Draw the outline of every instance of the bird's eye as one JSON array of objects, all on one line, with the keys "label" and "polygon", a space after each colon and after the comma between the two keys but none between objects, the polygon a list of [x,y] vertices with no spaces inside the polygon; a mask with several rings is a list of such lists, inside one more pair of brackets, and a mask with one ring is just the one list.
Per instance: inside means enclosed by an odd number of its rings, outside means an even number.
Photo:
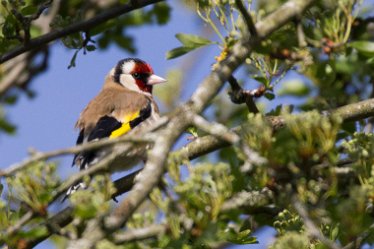
[{"label": "bird's eye", "polygon": [[141,75],[138,73],[133,73],[132,76],[136,79],[140,79]]}]

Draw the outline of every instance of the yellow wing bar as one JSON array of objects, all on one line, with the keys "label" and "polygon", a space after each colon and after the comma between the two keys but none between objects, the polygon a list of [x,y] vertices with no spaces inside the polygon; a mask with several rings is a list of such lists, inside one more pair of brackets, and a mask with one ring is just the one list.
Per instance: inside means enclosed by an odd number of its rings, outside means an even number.
[{"label": "yellow wing bar", "polygon": [[140,111],[138,111],[133,114],[129,115],[126,115],[123,120],[123,123],[121,127],[113,131],[112,132],[109,137],[110,138],[114,138],[119,137],[125,134],[131,130],[130,121],[131,121],[139,117]]}]

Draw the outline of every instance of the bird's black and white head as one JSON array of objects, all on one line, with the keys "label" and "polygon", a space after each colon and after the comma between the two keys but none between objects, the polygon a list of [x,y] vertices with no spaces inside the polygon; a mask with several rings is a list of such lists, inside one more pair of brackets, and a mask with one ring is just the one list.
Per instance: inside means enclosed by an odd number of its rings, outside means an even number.
[{"label": "bird's black and white head", "polygon": [[116,67],[112,69],[110,73],[114,81],[115,82],[122,85],[130,90],[139,92],[147,94],[152,94],[153,85],[165,82],[167,81],[163,78],[154,74],[151,66],[143,60],[135,58],[128,58],[121,60],[117,63]]}]

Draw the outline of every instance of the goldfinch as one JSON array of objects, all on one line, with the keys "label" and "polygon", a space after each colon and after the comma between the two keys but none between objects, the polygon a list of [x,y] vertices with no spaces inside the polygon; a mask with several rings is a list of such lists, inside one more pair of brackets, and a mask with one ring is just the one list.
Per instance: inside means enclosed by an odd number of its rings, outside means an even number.
[{"label": "goldfinch", "polygon": [[[165,79],[154,74],[151,66],[143,60],[136,58],[127,58],[119,61],[106,77],[103,87],[99,94],[92,100],[88,104],[81,113],[76,125],[80,132],[76,143],[80,144],[104,138],[114,138],[122,136],[131,131],[139,127],[150,123],[159,117],[158,107],[152,96],[153,85],[166,82]],[[73,166],[76,165],[82,170],[86,169],[97,162],[100,159],[102,151],[91,151],[76,154],[73,160]],[[81,187],[85,187],[83,183],[79,183],[69,188],[64,199]]]}]

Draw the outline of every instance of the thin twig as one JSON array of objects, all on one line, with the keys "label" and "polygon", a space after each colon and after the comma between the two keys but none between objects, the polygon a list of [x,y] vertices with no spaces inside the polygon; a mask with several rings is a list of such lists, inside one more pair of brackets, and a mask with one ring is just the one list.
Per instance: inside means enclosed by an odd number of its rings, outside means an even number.
[{"label": "thin twig", "polygon": [[147,227],[141,228],[139,229],[129,230],[122,233],[116,234],[113,236],[114,240],[114,243],[119,244],[121,244],[138,240],[143,240],[149,238],[155,237],[166,232],[168,226],[164,224],[154,224]]},{"label": "thin twig", "polygon": [[[39,237],[37,236],[32,239],[27,241],[27,245],[25,249],[32,248],[36,245],[45,240],[55,232],[55,227],[60,227],[60,228],[64,227],[69,224],[73,221],[73,207],[69,206],[46,220],[43,225],[45,225],[48,231],[47,233]],[[113,183],[116,190],[111,197],[113,198],[117,197],[122,194],[129,191],[133,185],[135,177],[141,170],[138,170],[134,172],[117,180]],[[21,227],[14,230],[16,232],[23,227]]]},{"label": "thin twig", "polygon": [[[344,123],[348,122],[361,120],[370,117],[374,117],[374,98],[350,104],[331,110],[323,112],[326,115],[335,115],[340,117]],[[229,146],[230,144],[226,142],[211,135],[205,135],[207,136],[200,137],[188,144],[188,147],[182,148],[183,152],[194,158],[199,156],[204,155],[222,148]],[[266,118],[272,127],[274,132],[278,130],[285,126],[285,122],[284,117],[280,116],[268,116]],[[232,130],[239,134],[240,134],[242,128],[246,126],[246,122],[241,125],[233,128]],[[297,115],[303,115],[302,113]]]},{"label": "thin twig", "polygon": [[296,25],[297,36],[298,44],[300,48],[303,48],[307,46],[307,44],[306,40],[305,35],[301,21],[298,19],[297,18],[295,26]]},{"label": "thin twig", "polygon": [[260,208],[270,204],[273,197],[273,192],[267,188],[260,190],[246,191],[242,191],[238,193],[234,196],[224,202],[221,208],[221,212],[228,212],[235,209],[242,208],[247,210],[248,211]]},{"label": "thin twig", "polygon": [[[75,184],[79,181],[84,177],[90,175],[91,175],[100,171],[109,171],[109,166],[116,158],[118,156],[117,153],[110,153],[110,154],[101,159],[97,164],[93,165],[88,168],[77,173],[71,176],[65,181],[54,191],[54,195],[51,202],[55,201],[57,199],[67,191],[69,187],[70,187]],[[130,149],[129,147],[128,150]]]},{"label": "thin twig", "polygon": [[244,91],[237,81],[235,77],[231,75],[228,80],[232,90],[229,94],[231,101],[235,103],[236,104],[246,103],[247,106],[249,111],[253,113],[259,113],[259,111],[253,99],[253,96],[256,96],[257,91]]},{"label": "thin twig", "polygon": [[13,58],[23,53],[42,46],[50,42],[60,38],[77,32],[84,31],[88,30],[96,26],[116,17],[134,10],[159,2],[164,0],[144,0],[142,1],[138,0],[136,5],[131,4],[131,3],[116,7],[106,11],[102,12],[91,19],[82,21],[71,25],[63,29],[54,31],[36,38],[30,40],[27,44],[17,47],[6,53],[0,56],[0,64]]},{"label": "thin twig", "polygon": [[252,37],[255,36],[257,36],[257,32],[256,27],[252,19],[252,18],[247,11],[244,5],[243,4],[242,0],[235,0],[235,2],[236,6],[241,14],[248,29],[248,30]]},{"label": "thin twig", "polygon": [[83,151],[89,151],[110,146],[117,144],[124,143],[152,143],[154,140],[154,136],[151,134],[143,135],[146,133],[155,130],[166,123],[168,119],[167,117],[162,117],[155,122],[151,125],[143,128],[141,134],[129,134],[125,136],[113,139],[105,139],[71,147],[43,153],[36,153],[32,156],[23,160],[22,162],[11,165],[5,169],[0,171],[0,176],[7,176],[11,175],[35,162],[52,158],[63,155],[79,153]]},{"label": "thin twig", "polygon": [[[96,243],[106,236],[125,224],[128,219],[148,195],[157,184],[162,176],[165,169],[165,162],[168,154],[173,144],[190,123],[187,112],[192,111],[199,115],[209,104],[210,100],[217,94],[234,70],[240,66],[250,53],[252,49],[251,43],[255,41],[240,40],[233,48],[231,54],[223,61],[219,63],[217,68],[201,83],[188,102],[177,109],[170,117],[169,123],[163,128],[156,132],[157,136],[154,147],[148,154],[148,159],[146,165],[141,174],[136,177],[135,185],[127,197],[109,217],[105,218],[103,223],[100,218],[89,221],[90,224],[83,233],[81,238],[76,241],[71,241],[68,248],[83,248],[82,244],[88,248],[94,247]],[[258,39],[266,37],[274,31],[305,10],[314,0],[291,0],[256,25],[259,35]],[[105,224],[104,229],[101,224]]]},{"label": "thin twig", "polygon": [[[92,220],[80,239],[73,241],[69,244],[69,248],[73,249],[82,247],[93,248],[95,244],[110,233],[123,226],[136,209],[145,199],[159,181],[165,169],[165,161],[170,149],[176,140],[187,127],[190,123],[188,119],[187,112],[192,111],[199,115],[209,104],[210,100],[217,94],[234,70],[239,67],[252,50],[252,41],[245,40],[240,41],[233,46],[232,53],[226,59],[218,63],[217,68],[210,73],[198,87],[188,102],[177,109],[171,117],[169,122],[166,127],[160,130],[153,149],[149,151],[146,164],[141,174],[136,177],[136,181],[132,190],[127,197],[109,217],[104,218],[104,223],[98,219]],[[256,25],[257,30],[261,30],[261,38],[265,37],[302,12],[314,1],[312,0],[296,0],[288,2],[272,14]],[[100,224],[105,224],[103,228]],[[279,10],[282,11],[280,15]]]},{"label": "thin twig", "polygon": [[11,236],[19,230],[35,216],[34,212],[30,210],[18,220],[16,224],[8,228],[5,233],[4,237],[8,237]]},{"label": "thin twig", "polygon": [[293,205],[300,216],[303,219],[306,230],[310,237],[320,240],[324,245],[332,249],[340,249],[342,248],[333,241],[324,236],[309,216],[305,206],[299,201],[297,197],[293,197]]},{"label": "thin twig", "polygon": [[201,116],[196,114],[191,114],[191,120],[193,125],[202,130],[225,141],[226,141],[231,144],[235,144],[239,142],[240,139],[238,135],[231,131],[225,126],[221,124],[214,122],[210,122],[205,119]]},{"label": "thin twig", "polygon": [[152,139],[143,136],[134,135],[136,136],[127,136],[114,139],[107,140],[103,139],[101,140],[75,146],[63,149],[60,149],[53,151],[43,153],[37,152],[32,156],[23,160],[22,162],[11,165],[7,168],[3,170],[0,170],[0,176],[8,176],[13,174],[35,162],[52,158],[63,155],[74,154],[79,153],[85,151],[89,151],[97,149],[102,148],[116,144],[128,142],[129,143],[149,143],[153,141]]}]

